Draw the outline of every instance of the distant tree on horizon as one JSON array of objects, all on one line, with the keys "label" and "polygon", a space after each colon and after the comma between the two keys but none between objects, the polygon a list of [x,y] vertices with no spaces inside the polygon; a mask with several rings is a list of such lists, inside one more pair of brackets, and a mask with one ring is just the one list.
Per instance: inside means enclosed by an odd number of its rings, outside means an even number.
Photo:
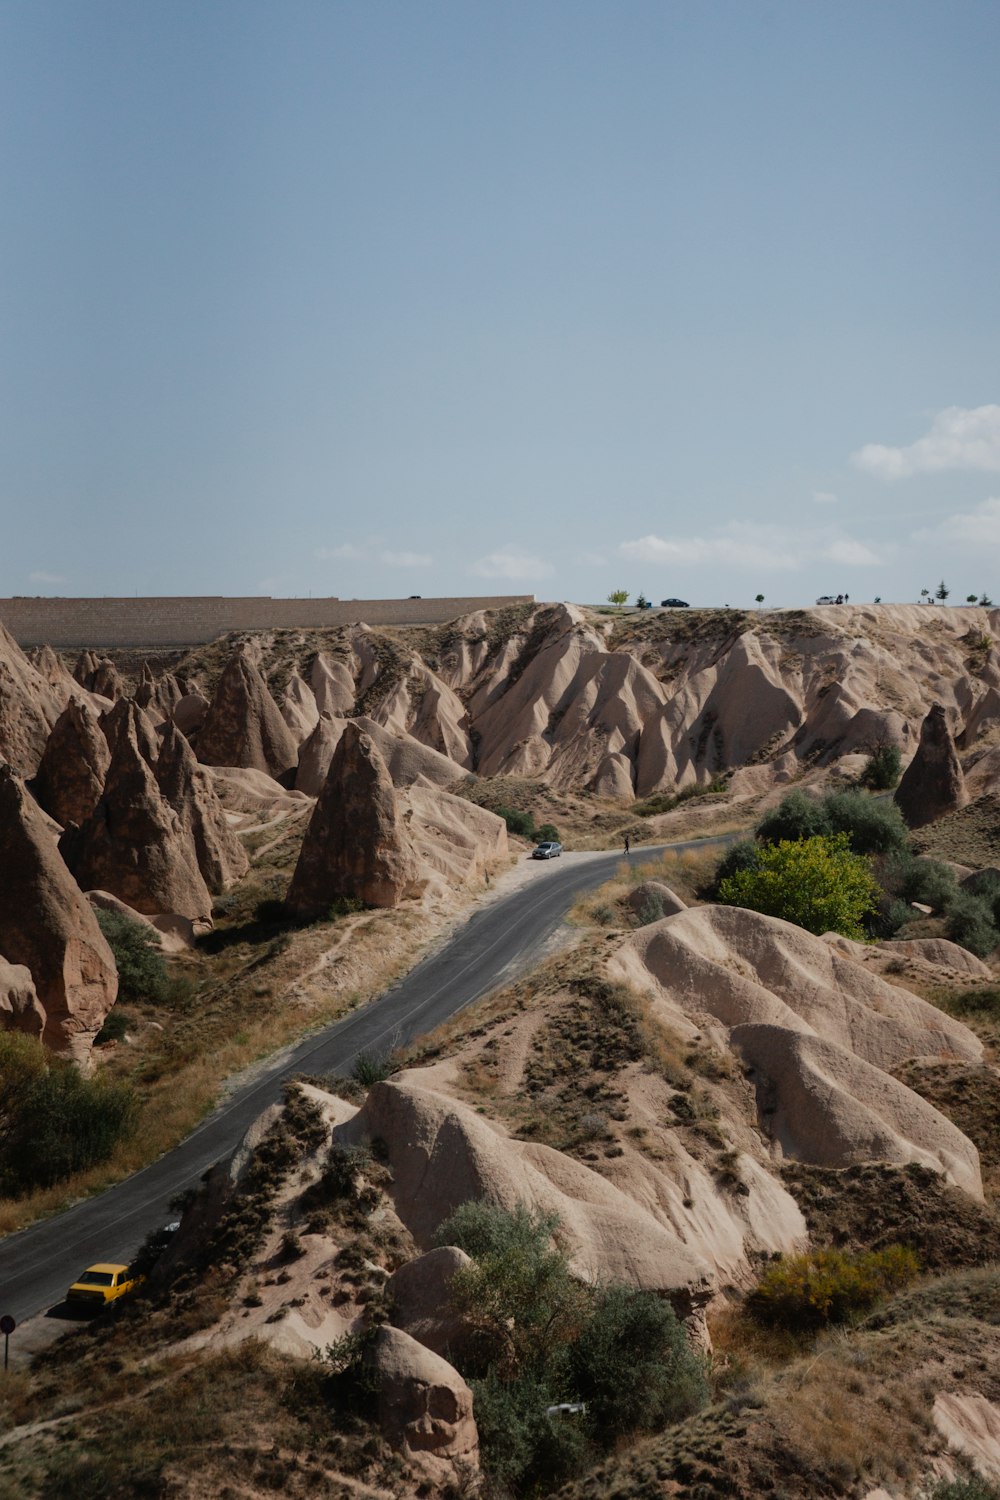
[{"label": "distant tree on horizon", "polygon": [[947,587],[944,580],[942,578],[935,592],[936,598],[943,602],[949,597],[950,591]]},{"label": "distant tree on horizon", "polygon": [[765,597],[763,593],[759,593],[754,597],[759,607],[764,601]]},{"label": "distant tree on horizon", "polygon": [[629,591],[622,589],[616,589],[607,596],[610,603],[614,605],[620,610],[629,597]]},{"label": "distant tree on horizon", "polygon": [[966,596],[966,602],[972,605],[975,605],[977,601],[977,596],[973,593]]}]

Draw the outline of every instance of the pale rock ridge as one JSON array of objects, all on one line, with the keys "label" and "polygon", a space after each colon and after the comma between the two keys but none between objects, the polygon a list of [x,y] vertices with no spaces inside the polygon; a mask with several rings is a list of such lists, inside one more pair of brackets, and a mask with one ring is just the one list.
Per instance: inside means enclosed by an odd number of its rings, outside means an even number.
[{"label": "pale rock ridge", "polygon": [[52,692],[55,701],[62,709],[71,698],[79,698],[81,694],[78,685],[62,659],[50,646],[46,645],[27,653],[29,661]]},{"label": "pale rock ridge", "polygon": [[280,712],[297,745],[301,746],[313,731],[319,719],[319,711],[313,691],[296,669],[290,675],[281,699]]},{"label": "pale rock ridge", "polygon": [[122,739],[131,740],[136,746],[147,764],[152,768],[155,764],[159,754],[159,741],[154,724],[136,700],[120,696],[112,707],[100,715],[99,723],[107,741],[112,759]]},{"label": "pale rock ridge", "polygon": [[279,780],[289,777],[297,763],[297,747],[261,672],[246,650],[234,652],[224,669],[205,719],[197,733],[196,755],[203,763],[264,771]]},{"label": "pale rock ridge", "polygon": [[379,723],[362,715],[352,720],[332,717],[324,711],[311,735],[302,747],[295,783],[296,789],[318,797],[326,779],[337,746],[347,723],[353,722],[370,736],[385,761],[394,785],[398,788],[407,787],[420,778],[442,787],[453,785],[461,772],[454,762],[406,734],[394,734]]},{"label": "pale rock ridge", "polygon": [[920,827],[964,806],[968,800],[963,775],[943,704],[933,703],[923,723],[918,747],[895,792],[895,799],[909,827]]},{"label": "pale rock ridge", "polygon": [[421,874],[439,875],[447,887],[465,889],[475,885],[489,871],[501,865],[508,855],[507,827],[503,819],[490,811],[426,782],[420,777],[401,794],[405,820]]},{"label": "pale rock ridge", "polygon": [[9,963],[28,969],[45,1016],[43,1039],[48,1046],[86,1064],[93,1040],[117,997],[118,979],[114,959],[91,909],[57,852],[46,818],[8,765],[0,765],[0,846],[4,854],[4,877],[0,884],[0,949]]},{"label": "pale rock ridge", "polygon": [[177,705],[185,695],[176,677],[170,673],[157,677],[148,661],[143,663],[140,678],[135,695],[135,700],[154,722],[159,723],[172,717]]},{"label": "pale rock ridge", "polygon": [[80,828],[66,830],[59,847],[81,888],[106,890],[145,915],[174,912],[195,920],[211,920],[212,900],[199,869],[193,837],[162,795],[153,772],[140,747],[137,732],[139,709],[122,718],[102,796],[93,813]]},{"label": "pale rock ridge", "polygon": [[7,630],[0,623],[0,760],[5,761],[24,777],[33,777],[40,763],[48,735],[63,706],[58,696],[32,664]]},{"label": "pale rock ridge", "polygon": [[402,819],[391,777],[373,739],[350,720],[341,736],[305,837],[286,898],[289,909],[303,916],[323,914],[336,898],[358,899],[371,906],[390,907],[416,891],[418,874],[413,846]]},{"label": "pale rock ridge", "polygon": [[56,722],[48,738],[33,786],[34,793],[41,806],[64,828],[70,823],[81,824],[92,813],[101,795],[111,758],[109,747],[96,715],[79,697],[71,697]]},{"label": "pale rock ridge", "polygon": [[355,704],[355,683],[354,676],[345,662],[338,658],[331,658],[319,651],[312,661],[309,672],[309,683],[319,714],[325,713],[335,716],[348,714]]},{"label": "pale rock ridge", "polygon": [[407,735],[450,759],[458,769],[472,770],[473,752],[468,730],[468,716],[464,705],[457,695],[414,654],[411,659],[408,671],[373,712],[372,718],[397,735]]},{"label": "pale rock ridge", "polygon": [[162,795],[177,815],[181,827],[193,843],[198,866],[209,891],[221,892],[243,876],[249,868],[249,859],[239,839],[228,823],[225,812],[209,776],[197,761],[187,741],[174,724],[168,723],[165,727],[155,771],[156,780]]},{"label": "pale rock ridge", "polygon": [[345,1143],[384,1140],[393,1177],[391,1192],[397,1213],[421,1247],[431,1248],[438,1226],[462,1203],[479,1197],[510,1210],[520,1203],[560,1216],[560,1241],[570,1256],[575,1273],[589,1281],[619,1280],[634,1286],[670,1293],[708,1283],[714,1274],[711,1262],[598,1173],[550,1148],[512,1140],[469,1107],[417,1084],[408,1077],[373,1085],[358,1113],[333,1133]]},{"label": "pale rock ridge", "polygon": [[974,1197],[983,1198],[978,1151],[956,1126],[914,1092],[839,1045],[783,1026],[765,1025],[736,1026],[731,1033],[731,1043],[752,1068],[762,1123],[783,1153],[822,1165],[839,1166],[857,1160],[916,1161],[939,1172]]},{"label": "pale rock ridge", "polygon": [[465,1251],[453,1246],[443,1246],[431,1250],[401,1265],[386,1282],[386,1300],[392,1310],[390,1320],[394,1326],[409,1334],[427,1348],[444,1357],[459,1351],[469,1332],[466,1322],[452,1307],[451,1289],[455,1273],[472,1262]]},{"label": "pale rock ridge", "polygon": [[618,960],[635,977],[654,978],[663,995],[685,1015],[708,1014],[727,1027],[749,1024],[771,1024],[821,1036],[853,1052],[876,1067],[889,1069],[910,1056],[941,1055],[978,1062],[983,1046],[967,1027],[927,1002],[881,979],[823,940],[790,923],[735,906],[706,906],[690,909],[638,930],[623,948]]},{"label": "pale rock ridge", "polygon": [[0,1030],[5,1031],[15,1030],[40,1040],[45,1028],[46,1017],[44,1008],[40,1003],[30,971],[25,965],[11,964],[0,955]]}]

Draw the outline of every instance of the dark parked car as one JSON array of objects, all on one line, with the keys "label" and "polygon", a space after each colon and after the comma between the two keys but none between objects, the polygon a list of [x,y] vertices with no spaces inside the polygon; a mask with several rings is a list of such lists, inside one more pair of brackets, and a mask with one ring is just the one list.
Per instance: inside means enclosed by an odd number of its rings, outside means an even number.
[{"label": "dark parked car", "polygon": [[688,602],[678,598],[673,597],[661,600],[661,608],[685,608],[689,607]]},{"label": "dark parked car", "polygon": [[561,856],[562,851],[562,846],[560,842],[552,841],[546,841],[537,845],[532,854],[532,859],[548,859]]}]

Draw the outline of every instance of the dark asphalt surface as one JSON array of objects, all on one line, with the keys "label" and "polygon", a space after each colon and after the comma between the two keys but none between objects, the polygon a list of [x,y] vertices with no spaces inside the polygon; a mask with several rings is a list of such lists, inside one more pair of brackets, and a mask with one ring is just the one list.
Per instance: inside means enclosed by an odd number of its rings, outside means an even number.
[{"label": "dark asphalt surface", "polygon": [[[150,1229],[170,1220],[169,1200],[198,1182],[206,1170],[233,1150],[248,1127],[267,1106],[281,1097],[282,1079],[297,1072],[347,1075],[361,1052],[384,1053],[429,1032],[452,1015],[531,968],[579,895],[611,878],[623,857],[615,853],[539,864],[537,876],[524,887],[476,912],[445,946],[425,959],[382,996],[261,1066],[250,1083],[232,1093],[176,1148],[111,1189],[0,1241],[0,1313],[10,1313],[19,1323],[60,1301],[80,1270],[96,1261],[128,1262]],[[723,837],[634,849],[634,858],[641,859],[669,847],[680,850],[728,842]]]}]

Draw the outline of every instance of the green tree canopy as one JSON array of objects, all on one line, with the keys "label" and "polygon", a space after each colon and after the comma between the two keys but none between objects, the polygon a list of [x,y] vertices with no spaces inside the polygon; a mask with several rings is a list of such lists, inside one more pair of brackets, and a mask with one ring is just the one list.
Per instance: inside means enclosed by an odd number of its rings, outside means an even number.
[{"label": "green tree canopy", "polygon": [[720,883],[718,897],[721,903],[741,906],[788,921],[818,935],[834,930],[852,938],[864,938],[863,919],[876,910],[880,892],[867,858],[851,853],[848,834],[842,833],[785,841],[761,848],[756,869],[740,869]]}]

